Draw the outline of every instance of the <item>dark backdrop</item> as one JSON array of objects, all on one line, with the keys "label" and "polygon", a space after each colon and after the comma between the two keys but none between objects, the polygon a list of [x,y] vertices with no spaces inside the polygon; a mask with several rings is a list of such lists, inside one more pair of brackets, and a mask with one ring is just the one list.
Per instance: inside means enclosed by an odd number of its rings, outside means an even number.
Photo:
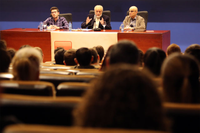
[{"label": "dark backdrop", "polygon": [[104,6],[104,10],[111,10],[111,21],[122,21],[126,14],[126,12],[130,6],[135,5],[141,10],[147,10],[149,13],[149,22],[191,22],[200,23],[200,0],[0,0],[0,21],[42,21],[47,18],[50,14],[50,10],[49,10],[51,6],[57,6],[60,10],[61,13],[72,13],[73,17],[73,21],[84,21],[89,11],[89,10],[93,9],[96,4],[100,4]]}]

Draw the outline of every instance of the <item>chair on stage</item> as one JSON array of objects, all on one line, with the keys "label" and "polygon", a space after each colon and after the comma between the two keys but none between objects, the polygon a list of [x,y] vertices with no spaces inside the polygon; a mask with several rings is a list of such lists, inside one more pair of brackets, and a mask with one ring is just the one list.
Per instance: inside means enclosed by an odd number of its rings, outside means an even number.
[{"label": "chair on stage", "polygon": [[[145,26],[147,30],[148,15],[148,11],[138,11],[137,15],[139,15],[144,18],[145,22]],[[129,15],[129,11],[128,10],[126,15]]]},{"label": "chair on stage", "polygon": [[21,81],[7,80],[3,80],[1,81],[0,82],[0,87],[3,89],[3,93],[8,94],[17,94],[24,95],[41,96],[48,96],[55,97],[56,92],[53,84],[49,82],[35,81]]},{"label": "chair on stage", "polygon": [[0,125],[1,129],[8,125],[16,123],[25,124],[36,124],[51,125],[68,126],[72,126],[73,122],[72,111],[81,101],[83,99],[76,97],[55,98],[49,97],[38,97],[34,96],[14,95],[2,94],[0,99],[1,107],[0,115],[1,121]]},{"label": "chair on stage", "polygon": [[[102,14],[107,15],[110,19],[109,21],[111,22],[111,14],[110,10],[104,10]],[[94,14],[94,10],[90,10],[89,13],[90,14]]]},{"label": "chair on stage", "polygon": [[82,96],[85,91],[87,90],[90,85],[89,83],[85,83],[71,82],[64,82],[60,84],[59,84],[57,88],[57,91],[56,96]]},{"label": "chair on stage", "polygon": [[175,103],[164,103],[164,108],[167,116],[172,123],[172,132],[176,133],[189,132],[195,133],[199,133],[200,129],[200,104],[193,104]]},{"label": "chair on stage", "polygon": [[72,13],[63,13],[58,15],[61,17],[65,17],[65,18],[69,24],[70,21],[72,24]]}]

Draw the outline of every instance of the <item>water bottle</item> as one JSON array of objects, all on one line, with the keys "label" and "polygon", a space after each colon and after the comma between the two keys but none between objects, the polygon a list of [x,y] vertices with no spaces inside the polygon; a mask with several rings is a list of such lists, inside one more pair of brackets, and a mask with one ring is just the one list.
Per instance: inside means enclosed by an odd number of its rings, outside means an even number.
[{"label": "water bottle", "polygon": [[69,31],[72,31],[72,24],[73,23],[69,22]]},{"label": "water bottle", "polygon": [[39,29],[40,27],[40,31],[43,31],[43,22],[40,22]]},{"label": "water bottle", "polygon": [[121,32],[124,32],[124,25],[123,22],[120,26]]}]

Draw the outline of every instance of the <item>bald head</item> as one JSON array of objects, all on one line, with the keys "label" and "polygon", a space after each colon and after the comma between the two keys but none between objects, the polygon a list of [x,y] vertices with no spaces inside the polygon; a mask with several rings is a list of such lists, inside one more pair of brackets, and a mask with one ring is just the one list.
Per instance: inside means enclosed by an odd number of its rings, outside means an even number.
[{"label": "bald head", "polygon": [[103,6],[99,5],[97,5],[94,7],[94,11],[97,18],[100,18],[102,15],[103,10]]},{"label": "bald head", "polygon": [[135,18],[135,16],[136,16],[138,12],[138,8],[135,6],[131,6],[129,9],[129,15],[131,18]]}]

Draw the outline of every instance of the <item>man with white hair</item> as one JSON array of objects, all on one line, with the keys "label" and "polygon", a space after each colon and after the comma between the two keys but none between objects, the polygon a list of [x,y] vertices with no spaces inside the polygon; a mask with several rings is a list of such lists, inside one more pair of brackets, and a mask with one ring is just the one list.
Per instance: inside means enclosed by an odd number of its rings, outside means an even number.
[{"label": "man with white hair", "polygon": [[12,79],[16,80],[20,80],[33,81],[39,80],[40,64],[42,60],[42,58],[41,54],[37,49],[30,47],[25,47],[27,48],[23,48],[18,51],[17,52],[14,57],[12,61],[12,67],[13,67],[12,71],[14,78]]},{"label": "man with white hair", "polygon": [[85,21],[81,24],[81,28],[85,28],[92,29],[99,28],[104,29],[103,27],[104,21],[106,24],[105,29],[111,29],[110,20],[110,18],[106,15],[102,14],[103,12],[103,6],[99,5],[96,5],[94,8],[94,13],[96,14],[90,14],[87,16],[86,21]]},{"label": "man with white hair", "polygon": [[139,9],[135,6],[131,6],[129,9],[129,15],[125,17],[124,21],[123,19],[124,29],[127,30],[135,30],[140,29],[145,30],[146,26],[145,28],[145,22],[144,18],[138,15],[137,16],[138,10]]}]

